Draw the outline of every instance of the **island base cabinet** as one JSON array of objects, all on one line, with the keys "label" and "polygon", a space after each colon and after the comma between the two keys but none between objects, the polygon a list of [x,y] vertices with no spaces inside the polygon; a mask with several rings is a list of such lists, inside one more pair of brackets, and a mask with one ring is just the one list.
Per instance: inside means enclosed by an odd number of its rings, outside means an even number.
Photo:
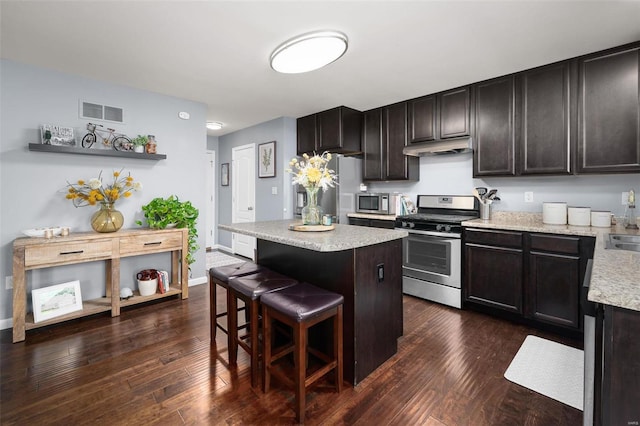
[{"label": "island base cabinet", "polygon": [[[257,263],[288,276],[343,295],[344,299],[344,339],[343,343],[344,371],[344,379],[355,385],[360,382],[395,353],[397,349],[397,340],[402,334],[402,244],[399,240],[342,251],[320,252],[259,239],[257,243]],[[330,344],[330,328],[324,330],[321,324],[320,329],[322,336],[310,335],[309,340],[321,346]]]},{"label": "island base cabinet", "polygon": [[640,423],[640,356],[640,312],[605,305],[604,312],[604,349],[602,394],[602,418],[600,423],[596,422],[594,424],[609,425],[635,425]]}]

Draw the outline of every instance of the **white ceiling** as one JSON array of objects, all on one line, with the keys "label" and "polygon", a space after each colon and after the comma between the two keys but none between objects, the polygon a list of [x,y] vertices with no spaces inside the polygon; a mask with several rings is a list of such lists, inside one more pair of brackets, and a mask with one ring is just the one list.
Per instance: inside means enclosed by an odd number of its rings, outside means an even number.
[{"label": "white ceiling", "polygon": [[[208,107],[208,119],[225,123],[223,130],[208,132],[218,136],[282,116],[297,117],[342,105],[364,110],[603,49],[640,40],[640,1],[404,1],[299,1],[293,2],[247,1],[1,1],[1,57],[13,60],[205,103]],[[347,33],[350,45],[347,52],[340,60],[318,71],[297,75],[278,74],[269,67],[269,54],[282,42],[294,36],[316,29],[332,29]]]}]

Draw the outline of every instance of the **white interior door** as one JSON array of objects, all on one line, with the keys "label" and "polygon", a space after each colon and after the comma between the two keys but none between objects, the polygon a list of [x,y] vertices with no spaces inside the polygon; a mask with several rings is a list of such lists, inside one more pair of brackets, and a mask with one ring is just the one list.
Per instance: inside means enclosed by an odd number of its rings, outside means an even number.
[{"label": "white interior door", "polygon": [[[256,167],[255,158],[255,144],[250,144],[237,147],[232,149],[232,162],[231,166],[232,170],[232,223],[255,222],[255,171]],[[232,248],[233,252],[248,258],[255,260],[254,255],[256,247],[256,239],[245,235],[234,233],[232,236]]]},{"label": "white interior door", "polygon": [[215,189],[216,191],[216,172],[215,151],[207,151],[206,159],[207,163],[206,167],[207,173],[206,188],[209,199],[207,204],[206,213],[206,248],[209,249],[214,247],[215,243],[214,233],[216,224],[216,204],[215,200],[216,196]]}]

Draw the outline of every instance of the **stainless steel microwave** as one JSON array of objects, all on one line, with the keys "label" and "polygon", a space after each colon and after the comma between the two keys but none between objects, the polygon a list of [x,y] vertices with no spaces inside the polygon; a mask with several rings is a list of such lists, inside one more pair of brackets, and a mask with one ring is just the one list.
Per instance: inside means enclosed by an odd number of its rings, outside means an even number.
[{"label": "stainless steel microwave", "polygon": [[386,193],[358,193],[356,196],[356,213],[363,213],[387,215],[391,215],[396,214],[396,203],[398,195]]}]

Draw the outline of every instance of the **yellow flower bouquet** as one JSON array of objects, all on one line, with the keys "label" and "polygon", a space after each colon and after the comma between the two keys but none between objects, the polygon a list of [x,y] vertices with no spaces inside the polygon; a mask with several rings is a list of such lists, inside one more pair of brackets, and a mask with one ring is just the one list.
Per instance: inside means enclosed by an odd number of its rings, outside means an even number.
[{"label": "yellow flower bouquet", "polygon": [[131,196],[133,191],[138,191],[142,189],[141,182],[135,182],[133,177],[129,173],[126,177],[122,175],[122,170],[118,171],[114,171],[112,175],[113,179],[111,183],[106,185],[102,181],[102,170],[97,178],[92,178],[87,181],[83,180],[79,180],[75,183],[68,183],[68,191],[65,198],[72,200],[75,207],[92,206],[100,203],[113,205],[119,198],[127,198]]},{"label": "yellow flower bouquet", "polygon": [[79,180],[75,183],[66,182],[68,189],[66,194],[66,198],[72,201],[75,207],[100,205],[100,210],[94,213],[91,219],[91,226],[97,232],[113,232],[117,231],[122,227],[124,220],[122,213],[114,208],[115,202],[121,198],[127,198],[131,196],[133,191],[138,191],[142,189],[141,183],[135,181],[131,175],[124,176],[121,170],[112,172],[112,181],[108,184],[103,183],[101,171],[97,178],[92,178],[87,181],[83,180]]}]

